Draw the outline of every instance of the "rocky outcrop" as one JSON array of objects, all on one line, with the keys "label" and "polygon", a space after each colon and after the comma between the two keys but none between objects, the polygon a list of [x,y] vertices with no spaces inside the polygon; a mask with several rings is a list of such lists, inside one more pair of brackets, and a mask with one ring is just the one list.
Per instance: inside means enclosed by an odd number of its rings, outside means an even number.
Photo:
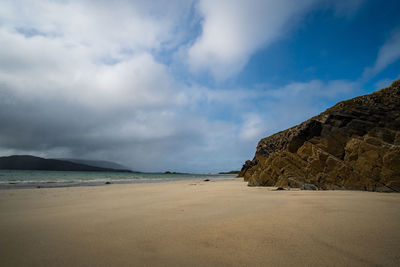
[{"label": "rocky outcrop", "polygon": [[306,187],[303,185],[312,185],[320,189],[350,189],[376,191],[400,191],[400,79],[389,87],[367,95],[340,102],[319,115],[308,120],[296,126],[263,139],[258,144],[255,156],[252,161],[247,160],[238,176],[245,178],[251,186],[275,186]]}]

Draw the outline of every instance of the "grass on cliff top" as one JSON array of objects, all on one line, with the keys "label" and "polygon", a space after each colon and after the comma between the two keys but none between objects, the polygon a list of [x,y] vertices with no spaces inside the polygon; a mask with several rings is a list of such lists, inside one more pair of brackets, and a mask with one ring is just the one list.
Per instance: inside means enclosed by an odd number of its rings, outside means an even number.
[{"label": "grass on cliff top", "polygon": [[340,110],[344,110],[344,111],[353,109],[360,105],[360,102],[365,98],[369,96],[375,96],[382,97],[391,90],[397,87],[400,87],[400,79],[399,79],[395,81],[388,87],[380,89],[370,94],[359,96],[348,100],[340,101],[330,108],[329,108],[322,114]]}]

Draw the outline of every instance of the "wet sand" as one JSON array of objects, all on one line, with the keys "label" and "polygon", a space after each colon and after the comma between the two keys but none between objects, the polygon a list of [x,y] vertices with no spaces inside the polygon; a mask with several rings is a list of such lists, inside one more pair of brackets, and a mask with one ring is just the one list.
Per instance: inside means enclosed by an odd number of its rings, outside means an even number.
[{"label": "wet sand", "polygon": [[400,266],[400,194],[392,194],[350,191],[273,191],[269,188],[247,187],[241,178],[215,181],[185,181],[151,184],[133,184],[81,187],[0,190],[0,266],[7,266],[306,266]]}]

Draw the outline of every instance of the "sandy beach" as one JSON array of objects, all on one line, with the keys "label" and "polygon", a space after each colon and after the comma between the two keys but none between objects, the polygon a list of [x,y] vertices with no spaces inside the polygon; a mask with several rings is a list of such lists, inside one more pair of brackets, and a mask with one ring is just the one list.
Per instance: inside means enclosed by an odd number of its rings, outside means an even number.
[{"label": "sandy beach", "polygon": [[353,191],[274,191],[270,188],[250,187],[241,179],[227,179],[218,181],[185,181],[151,184],[137,184],[82,187],[0,190],[0,257],[2,266],[400,266],[400,194],[391,194]]}]

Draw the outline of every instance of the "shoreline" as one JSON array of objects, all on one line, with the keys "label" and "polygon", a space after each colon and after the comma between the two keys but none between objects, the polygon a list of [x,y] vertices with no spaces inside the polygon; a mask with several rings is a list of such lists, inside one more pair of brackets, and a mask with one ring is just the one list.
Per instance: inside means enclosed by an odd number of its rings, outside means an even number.
[{"label": "shoreline", "polygon": [[0,170],[0,190],[7,189],[38,188],[78,187],[83,186],[88,187],[115,184],[159,183],[175,181],[210,179],[212,180],[230,178],[234,178],[236,175],[222,174],[208,174],[174,173],[136,173],[116,172],[112,173],[98,172],[57,171],[43,171],[21,170]]},{"label": "shoreline", "polygon": [[400,266],[400,233],[398,229],[400,200],[400,195],[360,191],[313,191],[287,190],[279,191],[264,187],[249,187],[240,177],[212,182],[206,182],[199,179],[164,183],[118,184],[106,186],[52,188],[17,190],[0,190],[0,255],[4,266],[249,266]]},{"label": "shoreline", "polygon": [[204,179],[194,178],[196,177],[180,178],[153,178],[141,179],[119,180],[90,181],[74,182],[76,181],[66,182],[55,182],[51,181],[47,182],[20,182],[16,183],[12,182],[5,183],[0,183],[0,190],[25,189],[29,189],[54,188],[77,187],[107,186],[112,185],[118,185],[141,184],[153,184],[170,182],[191,181],[204,181],[206,178],[212,182],[214,181],[235,179],[237,178],[232,176],[228,176],[226,177],[204,177]]},{"label": "shoreline", "polygon": [[[11,182],[7,183],[0,183],[0,191],[4,190],[35,189],[44,189],[78,187],[94,187],[103,186],[120,185],[143,184],[152,184],[182,182],[212,182],[227,181],[244,180],[242,177],[229,176],[225,177],[205,177],[202,179],[192,177],[186,178],[161,178],[139,179],[112,181],[99,181],[77,182],[31,182],[23,183],[25,182],[15,183]],[[263,188],[269,191],[293,191],[328,192],[334,191],[355,192],[368,192],[372,193],[395,194],[399,194],[400,192],[392,191],[372,191],[342,188],[334,189],[318,189],[314,190],[308,189],[302,189],[297,187],[285,188],[282,190],[278,190],[279,186],[258,186],[248,185],[248,182],[243,181],[247,187],[258,188]]]}]

